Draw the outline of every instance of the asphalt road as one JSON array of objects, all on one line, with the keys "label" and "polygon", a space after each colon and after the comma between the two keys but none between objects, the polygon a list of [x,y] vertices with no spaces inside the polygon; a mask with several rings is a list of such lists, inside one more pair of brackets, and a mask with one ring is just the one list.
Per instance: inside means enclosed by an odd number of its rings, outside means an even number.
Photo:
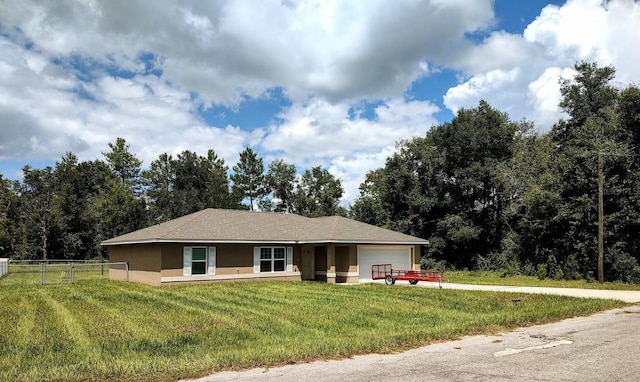
[{"label": "asphalt road", "polygon": [[512,332],[490,336],[469,336],[457,341],[431,345],[401,353],[388,355],[366,355],[338,361],[323,361],[266,369],[261,368],[238,372],[223,372],[196,380],[200,382],[229,381],[393,381],[547,381],[640,381],[640,364],[638,356],[638,345],[640,341],[640,305],[603,312],[589,317],[574,318],[555,323],[519,329]]}]

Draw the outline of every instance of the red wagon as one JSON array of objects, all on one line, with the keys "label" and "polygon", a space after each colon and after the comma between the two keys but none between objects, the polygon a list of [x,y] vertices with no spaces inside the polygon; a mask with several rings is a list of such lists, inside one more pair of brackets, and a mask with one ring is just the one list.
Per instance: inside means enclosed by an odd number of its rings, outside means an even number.
[{"label": "red wagon", "polygon": [[443,278],[443,272],[435,270],[398,270],[392,269],[392,264],[374,264],[372,267],[372,279],[377,280],[384,279],[386,285],[394,285],[396,280],[408,280],[411,285],[414,285],[421,281],[439,282],[441,287],[442,287],[441,283],[448,281]]}]

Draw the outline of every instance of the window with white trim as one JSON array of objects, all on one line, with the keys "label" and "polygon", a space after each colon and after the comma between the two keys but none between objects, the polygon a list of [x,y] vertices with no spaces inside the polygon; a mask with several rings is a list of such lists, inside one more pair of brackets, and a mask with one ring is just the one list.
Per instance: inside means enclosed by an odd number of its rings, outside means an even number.
[{"label": "window with white trim", "polygon": [[215,275],[216,259],[216,247],[187,247],[189,246],[183,248],[183,276],[204,275]]},{"label": "window with white trim", "polygon": [[254,273],[287,272],[292,272],[293,252],[293,247],[254,247]]}]

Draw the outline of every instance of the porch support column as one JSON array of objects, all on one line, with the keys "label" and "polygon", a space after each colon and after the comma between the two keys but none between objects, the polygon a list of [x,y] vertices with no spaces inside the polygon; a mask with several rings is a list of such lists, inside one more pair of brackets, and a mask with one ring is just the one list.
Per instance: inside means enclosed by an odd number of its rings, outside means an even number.
[{"label": "porch support column", "polygon": [[414,270],[418,270],[418,272],[421,268],[421,246],[417,245],[416,245],[412,247],[411,253],[412,269]]},{"label": "porch support column", "polygon": [[331,243],[333,244],[328,244],[327,249],[327,268],[326,275],[327,283],[332,283],[332,284],[336,283],[336,265],[335,256],[335,244]]}]

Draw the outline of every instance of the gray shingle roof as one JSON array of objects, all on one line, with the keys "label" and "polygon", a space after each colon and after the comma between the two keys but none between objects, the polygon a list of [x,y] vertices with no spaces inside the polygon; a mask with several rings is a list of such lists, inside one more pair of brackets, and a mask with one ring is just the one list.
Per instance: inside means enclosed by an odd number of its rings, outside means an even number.
[{"label": "gray shingle roof", "polygon": [[232,243],[329,243],[412,244],[419,245],[429,243],[419,238],[338,216],[315,218],[309,218],[294,214],[271,213],[218,209],[206,209],[195,213],[107,240],[101,243],[106,246],[143,243],[183,242]]}]

